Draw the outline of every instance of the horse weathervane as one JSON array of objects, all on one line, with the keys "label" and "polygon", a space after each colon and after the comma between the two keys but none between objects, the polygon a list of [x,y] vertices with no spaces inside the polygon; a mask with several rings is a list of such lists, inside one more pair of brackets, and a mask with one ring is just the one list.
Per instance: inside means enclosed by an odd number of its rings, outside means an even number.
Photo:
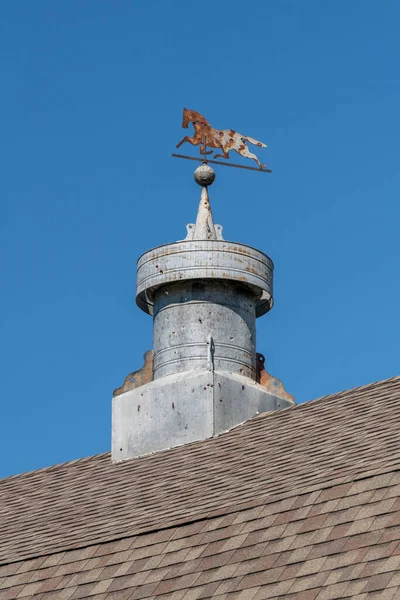
[{"label": "horse weathervane", "polygon": [[[176,146],[178,149],[183,143],[188,142],[195,146],[200,145],[200,152],[203,156],[203,158],[192,157],[178,154],[172,154],[173,157],[195,160],[205,163],[211,163],[226,166],[272,173],[272,171],[259,161],[256,155],[251,152],[248,147],[247,142],[259,147],[266,148],[265,144],[250,137],[242,135],[231,129],[223,130],[214,129],[204,117],[198,112],[184,108],[182,127],[186,129],[191,122],[194,128],[194,136],[185,136]],[[230,159],[229,153],[232,149],[243,157],[252,159],[258,164],[258,168],[242,165],[225,163],[220,161],[212,160],[207,160],[207,155],[213,153],[213,150],[207,150],[207,148],[219,149],[223,153],[216,153],[213,158],[221,158]]]}]

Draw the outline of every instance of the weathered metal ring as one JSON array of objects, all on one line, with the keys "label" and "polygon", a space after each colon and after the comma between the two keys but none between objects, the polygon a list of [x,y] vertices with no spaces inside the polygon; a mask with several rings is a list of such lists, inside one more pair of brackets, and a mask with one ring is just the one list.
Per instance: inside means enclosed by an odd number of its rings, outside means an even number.
[{"label": "weathered metal ring", "polygon": [[270,258],[258,250],[246,245],[219,240],[187,240],[156,247],[143,254],[138,261],[136,302],[143,311],[149,314],[153,314],[153,292],[161,286],[175,282],[180,282],[197,279],[214,279],[235,281],[251,289],[256,296],[256,317],[261,316],[270,310],[273,304],[273,264]]}]

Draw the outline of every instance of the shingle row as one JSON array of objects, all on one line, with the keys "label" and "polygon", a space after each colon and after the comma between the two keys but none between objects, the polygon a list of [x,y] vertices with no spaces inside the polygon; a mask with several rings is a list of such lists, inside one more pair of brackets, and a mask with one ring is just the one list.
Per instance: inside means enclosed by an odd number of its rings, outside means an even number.
[{"label": "shingle row", "polygon": [[196,520],[239,502],[252,502],[254,498],[299,492],[306,489],[331,487],[335,481],[350,482],[361,474],[365,477],[400,467],[400,449],[398,441],[400,426],[400,377],[388,380],[273,413],[266,413],[221,436],[118,464],[111,463],[109,454],[93,457],[6,479],[0,482],[0,524],[0,564],[50,553],[98,543]]},{"label": "shingle row", "polygon": [[33,598],[37,600],[64,600],[86,598],[97,600],[197,600],[208,598],[230,600],[284,600],[329,600],[350,598],[358,600],[397,599],[400,591],[400,471],[393,471],[299,494],[293,493],[285,497],[256,499],[246,507],[236,504],[214,516],[179,526],[100,544],[0,566],[0,600],[8,600]]}]

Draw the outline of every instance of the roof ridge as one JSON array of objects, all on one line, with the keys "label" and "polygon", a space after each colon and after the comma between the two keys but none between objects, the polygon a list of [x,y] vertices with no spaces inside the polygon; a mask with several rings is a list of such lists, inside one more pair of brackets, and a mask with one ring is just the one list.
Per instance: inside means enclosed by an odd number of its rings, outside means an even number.
[{"label": "roof ridge", "polygon": [[381,385],[385,385],[392,381],[394,382],[400,380],[400,375],[397,376],[395,376],[381,380],[376,381],[351,388],[342,390],[334,393],[325,395],[311,400],[306,401],[300,404],[297,404],[296,407],[300,406],[313,404],[317,402],[325,401],[334,399],[332,398],[344,394],[350,394],[380,386]]},{"label": "roof ridge", "polygon": [[[345,390],[322,396],[314,399],[308,400],[290,407],[277,411],[263,412],[249,420],[239,424],[228,431],[222,433],[214,437],[221,437],[233,430],[243,426],[252,421],[275,417],[288,411],[298,410],[303,407],[314,405],[317,403],[327,402],[336,399],[344,394],[351,394],[370,389],[384,385],[392,381],[400,381],[400,375],[385,379],[373,382]],[[37,474],[78,463],[88,462],[94,459],[106,458],[111,455],[110,451],[91,455],[42,467],[33,470],[15,474],[0,478],[0,483],[23,476],[28,477],[31,475]],[[148,454],[137,458],[141,459],[152,456],[164,454],[182,447],[182,445],[174,448],[168,448],[161,451]],[[199,443],[199,440],[186,444],[188,447]],[[130,462],[136,459],[129,459]],[[124,463],[129,461],[120,461]],[[204,442],[208,440],[200,440]]]},{"label": "roof ridge", "polygon": [[9,481],[10,479],[14,479],[19,477],[26,476],[27,477],[31,475],[38,474],[58,468],[88,461],[111,455],[111,450],[106,452],[100,453],[74,459],[50,465],[29,471],[26,471],[6,476],[7,477],[0,478],[0,484],[5,481]]}]

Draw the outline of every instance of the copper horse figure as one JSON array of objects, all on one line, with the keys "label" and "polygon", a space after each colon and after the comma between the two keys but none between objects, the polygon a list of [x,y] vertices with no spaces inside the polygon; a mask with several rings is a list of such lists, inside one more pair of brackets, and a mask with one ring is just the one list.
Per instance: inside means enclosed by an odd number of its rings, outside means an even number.
[{"label": "copper horse figure", "polygon": [[265,144],[250,137],[242,135],[231,129],[227,130],[220,130],[214,129],[202,115],[196,111],[183,108],[183,117],[182,128],[188,128],[189,123],[193,123],[194,131],[194,136],[185,136],[176,146],[178,149],[183,143],[188,142],[195,146],[201,144],[200,152],[203,154],[211,154],[213,150],[207,151],[203,144],[206,139],[206,146],[210,148],[222,149],[223,154],[216,153],[213,158],[219,157],[229,159],[229,151],[234,150],[243,157],[254,159],[261,169],[265,169],[267,166],[261,163],[255,154],[251,153],[246,143],[246,141],[259,147],[267,147]]}]

